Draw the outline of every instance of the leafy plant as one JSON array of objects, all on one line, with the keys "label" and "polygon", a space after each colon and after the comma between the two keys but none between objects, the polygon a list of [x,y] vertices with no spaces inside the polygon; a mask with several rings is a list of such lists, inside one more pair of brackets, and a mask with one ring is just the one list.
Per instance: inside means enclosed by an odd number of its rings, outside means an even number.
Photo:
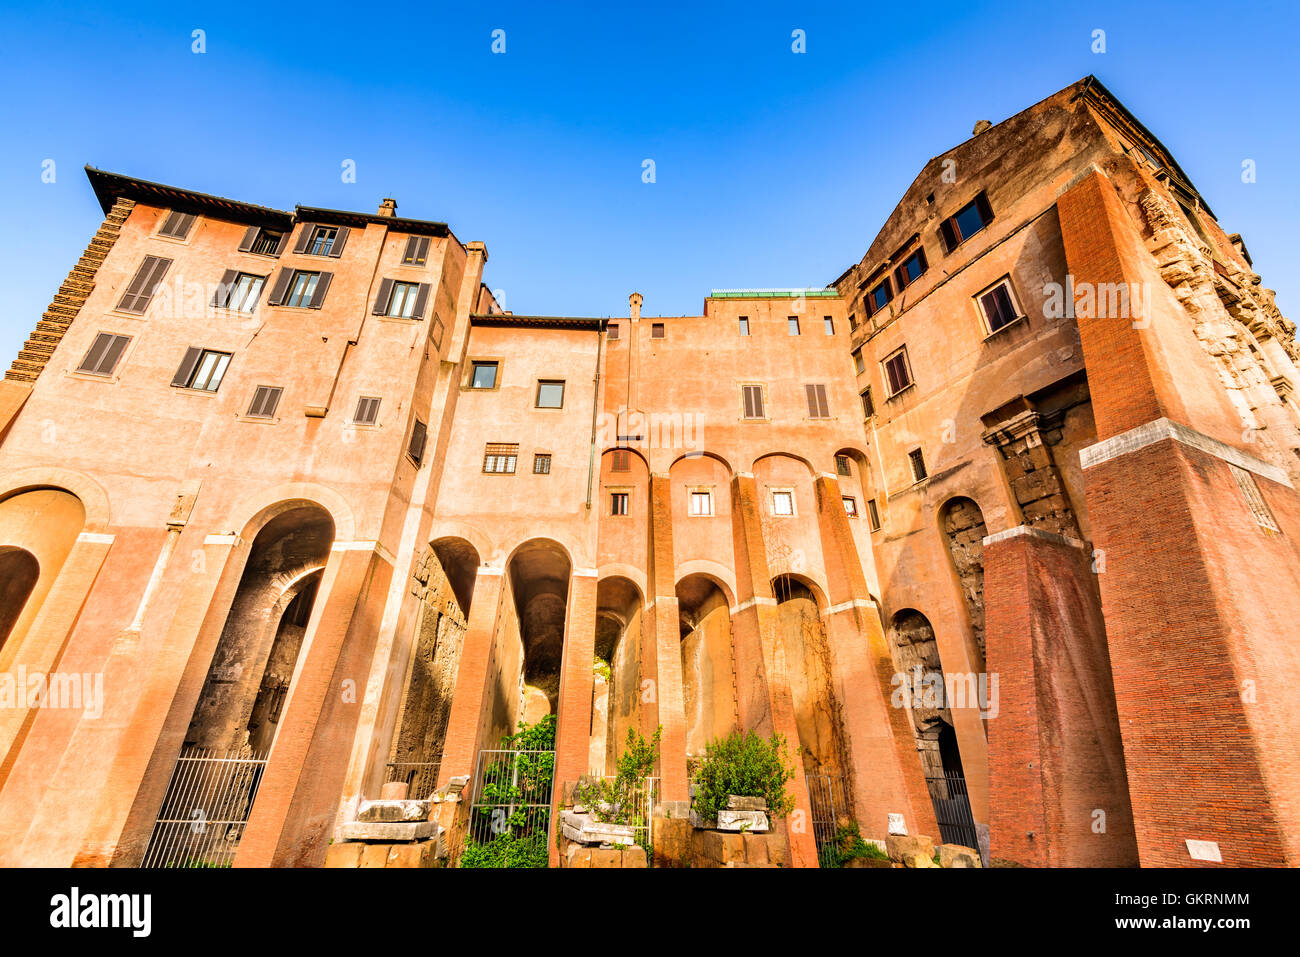
[{"label": "leafy plant", "polygon": [[547,834],[544,829],[525,836],[517,836],[509,832],[499,834],[487,841],[467,840],[458,865],[462,868],[546,868],[548,864]]},{"label": "leafy plant", "polygon": [[856,858],[862,858],[888,861],[889,857],[877,844],[862,839],[857,821],[840,825],[837,829],[834,841],[821,846],[818,851],[819,863],[822,868],[834,868],[843,867],[847,862]]},{"label": "leafy plant", "polygon": [[548,859],[547,836],[549,829],[551,793],[555,762],[554,749],[556,721],[552,714],[532,725],[522,723],[516,733],[502,737],[501,750],[514,753],[500,757],[485,769],[479,796],[471,813],[477,816],[460,858],[460,867],[489,868],[546,867]]},{"label": "leafy plant", "polygon": [[659,756],[662,727],[658,727],[651,738],[647,739],[634,728],[629,728],[626,746],[618,761],[614,780],[598,779],[580,784],[575,793],[576,802],[587,807],[595,820],[604,823],[640,825],[644,823],[645,810],[638,806],[636,793],[646,778],[653,775]]},{"label": "leafy plant", "polygon": [[793,809],[794,801],[784,787],[794,776],[784,737],[778,733],[765,740],[752,731],[742,732],[736,731],[727,737],[708,742],[703,759],[693,777],[695,786],[694,809],[703,821],[715,823],[720,810],[725,809],[730,795],[766,798],[768,814],[774,817],[783,817]]}]

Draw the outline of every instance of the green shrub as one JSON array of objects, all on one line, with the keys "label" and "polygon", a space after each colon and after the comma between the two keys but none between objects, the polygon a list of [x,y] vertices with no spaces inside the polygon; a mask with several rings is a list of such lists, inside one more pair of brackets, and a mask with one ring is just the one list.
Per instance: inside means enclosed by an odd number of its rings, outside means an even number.
[{"label": "green shrub", "polygon": [[726,808],[729,795],[766,798],[768,813],[774,818],[783,817],[793,809],[794,800],[784,786],[794,777],[783,736],[775,733],[768,740],[749,732],[734,732],[726,738],[712,740],[706,747],[705,755],[693,777],[696,790],[693,807],[705,823],[716,823],[718,811]]},{"label": "green shrub", "polygon": [[639,806],[634,794],[646,778],[653,775],[658,761],[662,727],[658,727],[651,739],[647,739],[632,727],[628,729],[626,748],[617,763],[617,771],[614,780],[600,779],[580,784],[575,793],[576,803],[586,806],[595,820],[605,823],[645,826],[645,809]]},{"label": "green shrub", "polygon": [[481,842],[470,839],[466,841],[459,863],[460,868],[548,868],[548,849],[546,832],[542,829],[526,836],[517,836],[509,832],[497,835],[489,840]]},{"label": "green shrub", "polygon": [[888,854],[873,842],[866,841],[861,837],[858,822],[850,822],[838,826],[834,842],[821,846],[818,851],[819,863],[822,868],[832,868],[843,867],[845,863],[856,858],[862,858],[889,861]]}]

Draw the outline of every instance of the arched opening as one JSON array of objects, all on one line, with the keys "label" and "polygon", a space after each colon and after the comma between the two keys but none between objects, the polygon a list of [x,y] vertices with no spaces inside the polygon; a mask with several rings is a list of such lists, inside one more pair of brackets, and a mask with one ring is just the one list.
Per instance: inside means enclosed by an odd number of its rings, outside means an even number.
[{"label": "arched opening", "polygon": [[517,617],[522,651],[520,701],[515,720],[534,724],[548,714],[558,714],[559,685],[563,660],[563,645],[571,565],[566,551],[554,541],[535,539],[521,546],[508,562],[508,574]]},{"label": "arched opening", "polygon": [[945,503],[939,514],[939,522],[947,544],[962,593],[975,645],[977,671],[983,671],[985,659],[985,632],[983,542],[987,530],[981,509],[975,501],[966,497],[956,497]]},{"label": "arched opening", "polygon": [[412,590],[421,598],[416,620],[416,631],[394,738],[385,771],[385,781],[406,783],[410,799],[425,799],[435,790],[469,613],[480,557],[473,545],[461,538],[444,538],[432,543],[417,560]]},{"label": "arched opening", "polygon": [[715,580],[704,574],[690,574],[677,583],[675,591],[678,601],[681,642],[682,675],[686,726],[686,754],[689,767],[701,758],[709,742],[729,735],[737,729],[737,692],[729,604],[726,594]]},{"label": "arched opening", "polygon": [[802,759],[806,773],[829,776],[836,781],[842,778],[846,765],[841,705],[833,688],[829,645],[820,613],[818,597],[809,583],[796,575],[779,575],[772,582],[773,593],[778,603],[777,670],[788,676],[794,707]]},{"label": "arched opening", "polygon": [[0,546],[0,649],[4,645],[20,616],[39,578],[39,563],[34,555],[25,549],[13,546]]},{"label": "arched opening", "polygon": [[41,488],[16,493],[0,502],[0,670],[6,669],[36,617],[85,524],[85,510],[80,498],[62,489]]},{"label": "arched opening", "polygon": [[612,775],[625,746],[629,727],[639,729],[643,603],[640,591],[632,580],[619,576],[611,576],[598,582],[591,737],[589,771],[598,775]]},{"label": "arched opening", "polygon": [[334,523],[329,513],[315,503],[295,502],[264,523],[253,540],[152,835],[142,866],[228,866],[238,848],[278,726],[334,537]]}]

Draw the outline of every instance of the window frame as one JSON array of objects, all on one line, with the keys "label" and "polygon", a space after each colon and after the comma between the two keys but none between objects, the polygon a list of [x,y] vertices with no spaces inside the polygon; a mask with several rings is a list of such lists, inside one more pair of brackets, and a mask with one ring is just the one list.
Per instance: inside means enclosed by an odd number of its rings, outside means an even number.
[{"label": "window frame", "polygon": [[[886,389],[887,399],[892,399],[904,393],[916,384],[911,366],[906,344],[903,344],[888,354],[881,362],[882,376]],[[896,390],[892,388],[893,384],[890,379],[889,372],[889,366],[890,362],[901,355],[903,362],[903,367],[907,374],[907,382]]]},{"label": "window frame", "polygon": [[867,513],[869,529],[873,532],[879,531],[881,527],[881,522],[878,504],[875,498],[867,499]]},{"label": "window frame", "polygon": [[860,401],[862,405],[864,420],[868,420],[874,417],[877,413],[876,405],[872,393],[872,388],[869,384],[866,388],[859,393]]},{"label": "window frame", "polygon": [[[564,406],[567,379],[538,379],[535,394],[535,409],[562,410]],[[545,386],[559,386],[560,392],[559,403],[555,405],[542,405],[542,391]]]},{"label": "window frame", "polygon": [[610,508],[609,515],[612,517],[627,517],[630,513],[630,489],[609,489],[610,501]]},{"label": "window frame", "polygon": [[[359,395],[351,423],[356,426],[369,427],[377,427],[379,423],[378,419],[379,411],[382,406],[382,396]],[[360,417],[363,408],[362,403],[369,403],[373,401],[373,406],[367,406],[373,409],[373,413],[369,419],[363,421]]]},{"label": "window frame", "polygon": [[[284,387],[266,384],[257,384],[247,409],[244,414],[243,418],[261,421],[276,421],[279,402],[283,397]],[[274,397],[270,404],[270,412],[253,412],[258,405],[258,398],[264,389],[274,393]],[[265,401],[261,404],[266,405]]]},{"label": "window frame", "polygon": [[[482,474],[493,475],[517,475],[517,470],[519,451],[519,443],[510,443],[490,442],[485,444],[485,448],[482,466]],[[499,459],[499,464],[508,467],[498,468],[489,468],[489,463],[496,464]]]},{"label": "window frame", "polygon": [[[90,376],[100,379],[115,380],[117,370],[124,359],[134,336],[117,333],[100,331],[96,333],[82,359],[73,370],[75,374]],[[86,364],[103,337],[108,337],[111,341],[104,345],[104,351],[94,369],[86,368]],[[111,365],[106,371],[97,371],[118,340],[124,340]]]},{"label": "window frame", "polygon": [[[233,353],[201,347],[187,347],[187,358],[190,348],[197,350],[197,355],[183,382],[178,383],[173,379],[173,387],[187,391],[214,394],[218,392],[233,357]],[[208,369],[203,381],[210,384],[215,375],[215,384],[210,387],[206,384],[201,386],[196,384],[200,379],[200,374],[203,370],[205,362],[210,357],[215,357],[216,361],[212,367]],[[186,357],[182,359],[182,369],[185,365]],[[180,369],[176,372],[178,379]]]},{"label": "window frame", "polygon": [[[713,489],[705,487],[688,487],[687,508],[687,517],[714,517]],[[706,511],[697,511],[695,507],[697,496],[702,496],[706,506]]]},{"label": "window frame", "polygon": [[849,456],[842,454],[835,454],[834,459],[837,475],[843,477],[851,477],[852,473]]},{"label": "window frame", "polygon": [[[986,339],[990,338],[1028,318],[1017,297],[1014,286],[1008,274],[975,294],[972,299]],[[1005,288],[1009,304],[1013,314],[1011,318],[995,329],[984,303],[984,297],[993,294],[1000,288]]]},{"label": "window frame", "polygon": [[856,502],[856,497],[849,495],[842,495],[841,497],[846,515],[849,519],[856,519],[860,517]]},{"label": "window frame", "polygon": [[[547,475],[551,474],[552,460],[553,453],[547,452],[535,452],[532,474],[539,475]],[[545,468],[539,467],[544,463]]]},{"label": "window frame", "polygon": [[748,316],[738,316],[738,336],[746,338],[751,337],[751,330]]},{"label": "window frame", "polygon": [[[503,361],[497,358],[487,357],[469,358],[466,380],[464,389],[474,391],[495,391],[500,389],[503,369]],[[478,366],[495,366],[493,382],[492,386],[480,386],[476,384]]]},{"label": "window frame", "polygon": [[[199,220],[199,215],[175,209],[168,209],[166,215],[159,219],[155,237],[167,241],[187,244]],[[174,217],[180,217],[185,224],[185,231],[181,234],[167,232],[167,227]],[[189,221],[184,221],[187,216]]]},{"label": "window frame", "polygon": [[824,316],[823,319],[825,335],[830,336],[835,336],[836,334],[834,326],[834,320],[832,316]]},{"label": "window frame", "polygon": [[[285,290],[284,297],[279,304],[281,307],[292,308],[311,308],[316,296],[316,291],[325,272],[318,270],[309,270],[293,269]],[[300,277],[314,277],[314,281],[310,282],[310,288],[306,295],[306,301],[292,302]]]},{"label": "window frame", "polygon": [[[792,487],[769,488],[769,512],[772,517],[779,518],[792,518],[797,517],[797,509],[795,491]],[[790,509],[789,513],[777,511],[777,504],[778,496],[783,496],[788,499]]]},{"label": "window frame", "polygon": [[[940,223],[939,230],[941,241],[947,253],[952,253],[967,241],[985,230],[996,219],[985,191],[981,189],[972,199]],[[972,207],[976,210],[981,220],[981,225],[967,234],[963,234],[957,220]]]},{"label": "window frame", "polygon": [[[907,451],[909,470],[913,479],[912,485],[918,484],[928,479],[930,475],[924,456],[923,450],[919,445]],[[918,463],[920,473],[918,476]]]},{"label": "window frame", "polygon": [[797,337],[801,336],[801,325],[798,316],[787,316],[787,332],[789,337]]},{"label": "window frame", "polygon": [[[744,422],[755,422],[768,421],[769,417],[767,413],[768,404],[765,383],[743,382],[740,385],[740,419]],[[759,400],[762,407],[759,415],[749,416],[745,414],[746,392],[750,388],[755,388],[759,390]]]},{"label": "window frame", "polygon": [[666,340],[666,327],[664,323],[660,322],[652,322],[651,327],[651,334],[650,338],[653,340]]},{"label": "window frame", "polygon": [[[901,260],[893,273],[897,289],[899,293],[923,278],[928,268],[928,260],[922,245],[918,245]],[[909,278],[906,266],[914,260],[919,261],[919,272],[915,278]]]}]

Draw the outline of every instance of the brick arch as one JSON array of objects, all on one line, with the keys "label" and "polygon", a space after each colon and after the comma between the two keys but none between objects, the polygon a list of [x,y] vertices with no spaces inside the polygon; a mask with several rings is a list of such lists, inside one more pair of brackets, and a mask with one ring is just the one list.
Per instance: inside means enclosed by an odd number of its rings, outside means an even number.
[{"label": "brick arch", "polygon": [[761,454],[755,457],[752,462],[749,470],[751,474],[755,473],[759,462],[765,459],[776,457],[787,458],[802,463],[808,470],[810,477],[815,479],[820,472],[809,459],[804,456],[794,452],[782,450],[772,450]]},{"label": "brick arch", "polygon": [[479,564],[487,563],[497,552],[499,547],[486,532],[474,525],[465,522],[453,520],[434,520],[426,538],[431,547],[442,540],[461,539],[468,543],[477,553]]},{"label": "brick arch", "polygon": [[306,505],[313,505],[325,510],[333,520],[335,541],[352,541],[356,533],[352,509],[343,495],[328,487],[315,483],[284,483],[248,496],[228,512],[228,516],[223,526],[229,534],[237,534],[249,541],[272,519],[288,510]]},{"label": "brick arch", "polygon": [[42,466],[14,470],[0,475],[0,502],[23,492],[46,488],[61,489],[77,497],[85,511],[84,532],[102,532],[107,530],[111,523],[111,512],[109,496],[103,486],[87,475],[78,471],[54,466],[46,467]]},{"label": "brick arch", "polygon": [[694,459],[703,457],[712,459],[722,465],[726,471],[728,478],[734,473],[734,469],[728,460],[718,453],[706,450],[685,452],[675,458],[669,468],[670,474],[673,467],[685,460]]},{"label": "brick arch", "polygon": [[737,584],[732,570],[721,564],[707,559],[691,559],[679,563],[675,566],[674,573],[675,582],[679,585],[685,579],[693,575],[697,575],[707,578],[719,587],[730,608],[736,605]]},{"label": "brick arch", "polygon": [[616,562],[607,562],[600,565],[597,571],[597,584],[609,579],[620,577],[628,579],[638,590],[644,603],[648,588],[647,575],[643,570],[632,564]]}]

